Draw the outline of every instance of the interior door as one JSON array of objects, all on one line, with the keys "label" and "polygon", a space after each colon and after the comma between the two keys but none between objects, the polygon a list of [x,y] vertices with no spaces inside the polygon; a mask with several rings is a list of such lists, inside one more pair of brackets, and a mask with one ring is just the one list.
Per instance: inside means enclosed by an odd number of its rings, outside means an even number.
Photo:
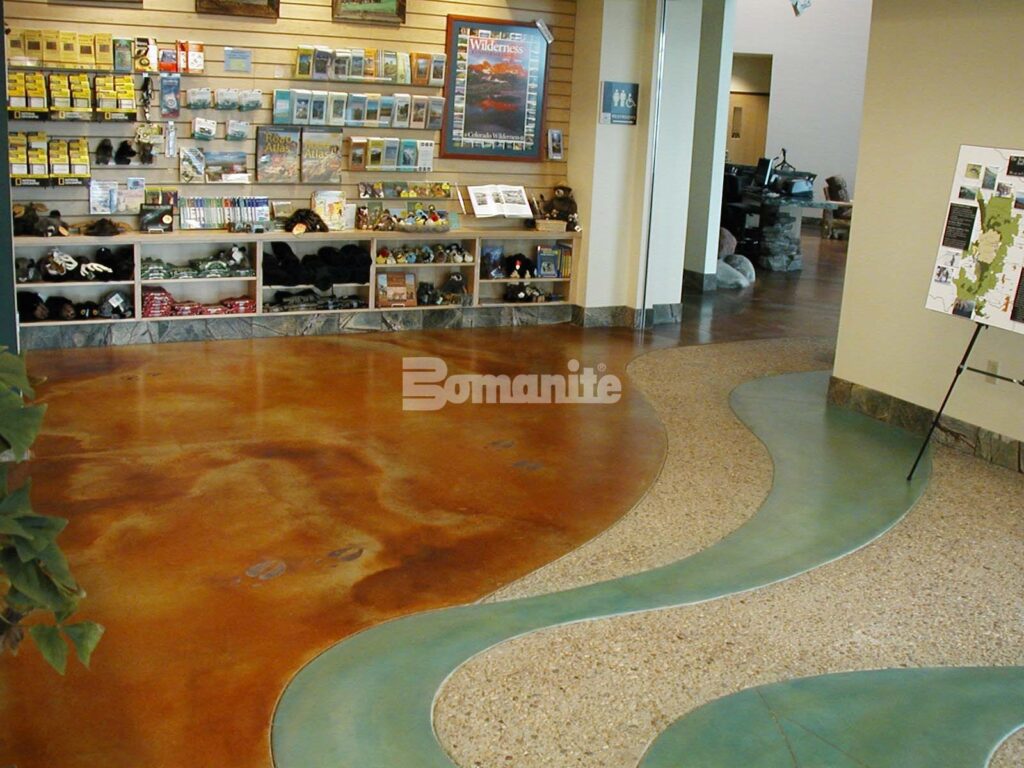
[{"label": "interior door", "polygon": [[769,103],[768,94],[743,93],[730,92],[727,146],[729,163],[745,165],[756,165],[759,158],[765,156]]}]

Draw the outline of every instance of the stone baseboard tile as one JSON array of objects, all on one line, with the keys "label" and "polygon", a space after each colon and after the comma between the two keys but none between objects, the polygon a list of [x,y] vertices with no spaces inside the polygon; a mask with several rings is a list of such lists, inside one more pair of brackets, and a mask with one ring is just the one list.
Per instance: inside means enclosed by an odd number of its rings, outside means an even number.
[{"label": "stone baseboard tile", "polygon": [[[896,397],[832,376],[829,383],[828,402],[834,405],[852,410],[925,437],[936,412]],[[934,442],[966,452],[993,464],[1024,473],[1024,443],[943,414],[932,438]]]}]

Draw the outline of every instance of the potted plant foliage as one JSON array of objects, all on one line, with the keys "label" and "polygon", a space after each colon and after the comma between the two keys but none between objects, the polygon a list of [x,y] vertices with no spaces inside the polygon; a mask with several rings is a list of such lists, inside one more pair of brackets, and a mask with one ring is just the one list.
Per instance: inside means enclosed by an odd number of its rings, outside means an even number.
[{"label": "potted plant foliage", "polygon": [[16,653],[27,631],[47,662],[62,675],[66,668],[70,643],[82,664],[86,666],[104,630],[101,625],[88,621],[69,623],[84,593],[71,574],[67,561],[56,540],[68,520],[36,513],[31,506],[29,480],[12,489],[9,476],[12,465],[26,459],[40,429],[46,406],[25,402],[35,396],[22,359],[0,346],[0,590],[7,588],[0,601],[0,653]]}]

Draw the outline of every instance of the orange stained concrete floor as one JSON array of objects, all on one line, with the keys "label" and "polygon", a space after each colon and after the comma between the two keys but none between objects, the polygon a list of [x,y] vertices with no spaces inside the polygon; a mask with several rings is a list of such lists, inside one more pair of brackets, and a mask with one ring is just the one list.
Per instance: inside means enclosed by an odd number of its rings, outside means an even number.
[{"label": "orange stained concrete floor", "polygon": [[[73,661],[64,679],[47,669],[33,646],[0,661],[0,764],[29,768],[230,766],[234,768],[265,768],[270,765],[268,733],[275,702],[291,676],[316,654],[356,630],[411,612],[471,601],[567,552],[606,528],[638,500],[659,471],[667,442],[657,417],[624,376],[625,364],[642,350],[674,342],[642,339],[628,331],[562,327],[445,331],[32,352],[30,370],[49,379],[39,390],[49,410],[30,471],[38,510],[71,518],[61,540],[87,596],[78,617],[102,622],[107,630],[88,672]],[[435,414],[402,411],[401,365],[403,355],[441,356],[453,372],[564,373],[570,357],[592,366],[603,363],[623,380],[625,396],[613,406],[451,406]]]}]

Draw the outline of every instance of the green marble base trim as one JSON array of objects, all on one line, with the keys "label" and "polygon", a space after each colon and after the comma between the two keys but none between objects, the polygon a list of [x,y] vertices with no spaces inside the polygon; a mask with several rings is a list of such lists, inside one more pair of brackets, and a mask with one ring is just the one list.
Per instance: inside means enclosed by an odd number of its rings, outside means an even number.
[{"label": "green marble base trim", "polygon": [[999,744],[1024,723],[1024,667],[896,669],[846,673],[799,679],[748,689],[704,705],[675,722],[652,743],[639,768],[676,768],[682,764],[712,768],[822,766],[839,768],[985,768]]},{"label": "green marble base trim", "polygon": [[572,322],[573,307],[567,304],[555,305],[531,304],[521,306],[481,307],[456,307],[441,309],[417,309],[339,313],[287,314],[267,314],[255,317],[223,317],[39,326],[25,325],[20,332],[22,350],[168,343],[175,342],[341,334],[389,331],[547,325]]},{"label": "green marble base trim", "polygon": [[704,293],[713,292],[717,290],[717,274],[713,273],[705,273],[684,269],[683,276],[683,293],[689,292]]},{"label": "green marble base trim", "polygon": [[[922,438],[927,434],[936,412],[885,393],[832,376],[829,384],[828,399],[831,404],[852,410],[908,431]],[[935,442],[955,448],[1002,467],[1024,473],[1024,443],[1019,441],[948,416],[943,414],[933,436]]]},{"label": "green marble base trim", "polygon": [[826,406],[827,372],[760,378],[737,387],[730,399],[734,412],[768,448],[775,466],[773,486],[758,512],[740,528],[706,549],[675,563],[629,576],[556,593],[503,602],[474,604],[409,616],[378,625],[337,643],[300,670],[284,691],[275,712],[270,735],[276,768],[452,768],[452,763],[436,741],[432,720],[433,698],[450,674],[469,658],[504,640],[551,626],[711,600],[789,578],[844,556],[882,535],[905,515],[922,493],[932,468],[928,456],[912,482],[905,481],[905,468],[917,451],[917,441],[910,435],[850,411]]}]

